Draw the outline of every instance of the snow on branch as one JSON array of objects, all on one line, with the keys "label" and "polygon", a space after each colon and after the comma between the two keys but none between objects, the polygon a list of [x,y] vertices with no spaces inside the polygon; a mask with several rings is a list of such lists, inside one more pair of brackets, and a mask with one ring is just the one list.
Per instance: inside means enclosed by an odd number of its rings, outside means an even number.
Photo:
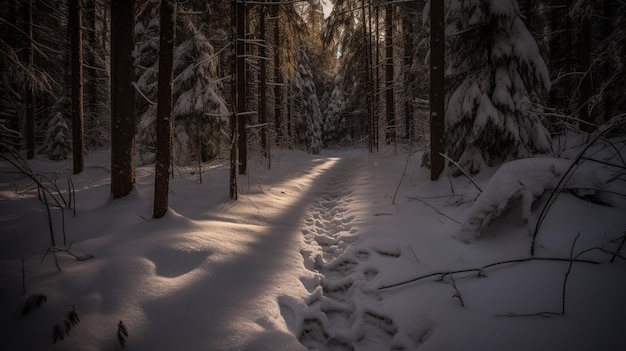
[{"label": "snow on branch", "polygon": [[602,204],[611,204],[611,195],[601,190],[607,185],[598,176],[594,170],[581,166],[574,172],[567,174],[573,161],[565,159],[543,157],[516,160],[506,163],[494,174],[487,187],[479,196],[467,215],[455,237],[461,241],[468,242],[479,237],[482,230],[503,212],[519,199],[521,203],[521,216],[528,223],[533,223],[534,219],[531,210],[534,201],[546,192],[557,187],[563,175],[568,176],[562,189],[570,191],[581,197],[585,197]]}]

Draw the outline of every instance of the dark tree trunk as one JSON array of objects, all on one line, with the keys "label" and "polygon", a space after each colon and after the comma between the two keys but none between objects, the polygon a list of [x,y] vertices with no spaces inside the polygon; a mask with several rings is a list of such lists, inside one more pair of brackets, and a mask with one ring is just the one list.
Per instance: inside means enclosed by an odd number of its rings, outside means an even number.
[{"label": "dark tree trunk", "polygon": [[72,95],[71,101],[72,111],[72,134],[73,156],[73,173],[78,174],[82,172],[84,168],[84,144],[83,146],[84,134],[83,89],[83,69],[82,38],[82,0],[69,0],[69,19],[71,47]]},{"label": "dark tree trunk", "polygon": [[32,159],[35,154],[34,136],[35,132],[34,121],[34,82],[32,81],[34,65],[33,62],[33,49],[32,0],[25,1],[23,28],[27,36],[27,43],[25,53],[25,59],[28,70],[25,83],[25,134],[27,155],[27,159]]},{"label": "dark tree trunk", "polygon": [[134,42],[133,38],[134,22],[134,0],[112,0],[111,5],[111,96],[111,191],[114,198],[119,198],[127,195],[131,190],[135,181],[135,150],[134,146],[135,130],[135,92],[132,86],[134,79],[134,67],[133,58]]},{"label": "dark tree trunk", "polygon": [[272,7],[272,16],[275,22],[274,35],[274,78],[275,82],[274,91],[275,104],[274,109],[275,127],[277,142],[280,146],[283,137],[282,124],[282,91],[281,87],[282,83],[282,76],[280,68],[281,63],[280,56],[280,19],[279,21],[280,13],[280,8],[277,4]]},{"label": "dark tree trunk", "polygon": [[[259,48],[260,64],[259,71],[259,102],[258,109],[259,123],[264,125],[261,129],[261,149],[262,147],[264,157],[269,158],[269,148],[267,135],[268,128],[266,124],[267,122],[267,94],[266,90],[267,86],[267,71],[266,58],[267,54],[266,49],[267,42],[266,37],[266,5],[261,5],[260,12],[259,27],[261,44]],[[270,169],[272,163],[268,163]]]},{"label": "dark tree trunk", "polygon": [[430,11],[431,11],[430,24],[431,34],[430,43],[431,47],[430,64],[430,151],[431,173],[431,179],[434,180],[438,179],[443,170],[445,165],[443,157],[439,154],[444,152],[445,85],[445,77],[444,73],[445,57],[444,26],[444,8],[443,1],[432,1]]},{"label": "dark tree trunk", "polygon": [[160,19],[160,31],[159,60],[156,125],[156,151],[155,184],[153,218],[159,218],[164,216],[168,208],[169,180],[169,173],[172,151],[172,133],[173,77],[173,64],[176,16],[176,0],[161,0]]},{"label": "dark tree trunk", "polygon": [[245,24],[246,16],[246,8],[245,1],[237,2],[236,21],[237,42],[236,47],[237,56],[236,60],[237,64],[236,70],[237,82],[237,108],[238,130],[238,151],[239,165],[238,174],[246,174],[247,168],[247,138],[246,121],[247,117],[246,110],[246,77],[245,54],[245,38],[246,28]]},{"label": "dark tree trunk", "polygon": [[393,17],[394,5],[390,4],[386,6],[385,17],[386,15],[385,22],[386,27],[385,32],[386,61],[385,70],[386,92],[386,97],[385,101],[386,107],[386,119],[387,123],[386,138],[387,144],[395,144],[396,140],[395,104],[394,99],[394,55],[393,32]]},{"label": "dark tree trunk", "polygon": [[230,152],[230,164],[229,187],[229,194],[231,199],[237,200],[238,196],[237,183],[237,138],[238,132],[237,121],[237,77],[236,73],[237,67],[237,52],[236,48],[237,44],[237,33],[236,29],[237,15],[237,5],[234,0],[231,4],[230,33],[231,39],[231,58],[230,62],[231,88],[231,111],[232,111],[229,122],[230,124],[230,135],[231,139]]},{"label": "dark tree trunk", "polygon": [[367,44],[367,48],[366,65],[365,63],[366,71],[366,79],[367,85],[366,90],[367,92],[366,97],[366,101],[368,116],[368,133],[369,137],[368,143],[369,151],[372,152],[374,144],[373,112],[372,101],[372,90],[371,63],[370,65],[371,57],[371,28],[368,28],[368,26],[371,22],[366,19],[366,9],[365,0],[361,0],[362,12],[362,16],[363,34]]},{"label": "dark tree trunk", "polygon": [[403,20],[404,38],[404,72],[405,76],[404,81],[405,82],[404,87],[405,121],[405,139],[409,141],[413,141],[415,134],[413,116],[413,97],[416,92],[408,87],[411,87],[415,79],[412,69],[413,61],[413,50],[414,26],[413,22],[414,18],[413,14],[413,9],[410,4],[405,4],[406,13]]},{"label": "dark tree trunk", "polygon": [[379,6],[375,6],[375,35],[376,39],[375,58],[375,84],[374,107],[374,119],[373,123],[374,131],[374,136],[375,148],[378,152],[379,148],[379,113],[381,102],[381,95],[380,72],[380,28],[380,13]]}]

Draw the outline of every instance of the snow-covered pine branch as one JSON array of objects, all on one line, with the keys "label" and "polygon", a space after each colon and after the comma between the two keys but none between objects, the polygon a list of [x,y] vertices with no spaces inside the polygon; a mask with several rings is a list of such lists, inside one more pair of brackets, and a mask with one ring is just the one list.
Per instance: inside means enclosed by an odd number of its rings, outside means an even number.
[{"label": "snow-covered pine branch", "polygon": [[607,184],[600,178],[595,170],[580,165],[574,172],[567,173],[573,161],[566,159],[544,157],[546,158],[529,158],[512,161],[502,165],[494,175],[486,188],[479,196],[467,215],[455,237],[460,240],[466,242],[476,239],[481,235],[481,231],[508,208],[518,201],[521,202],[521,216],[531,227],[534,221],[532,213],[532,206],[535,200],[546,192],[556,188],[562,176],[568,176],[567,182],[562,185],[564,190],[570,190],[578,196],[592,199],[592,201],[608,205],[612,203],[612,195],[603,191]]}]

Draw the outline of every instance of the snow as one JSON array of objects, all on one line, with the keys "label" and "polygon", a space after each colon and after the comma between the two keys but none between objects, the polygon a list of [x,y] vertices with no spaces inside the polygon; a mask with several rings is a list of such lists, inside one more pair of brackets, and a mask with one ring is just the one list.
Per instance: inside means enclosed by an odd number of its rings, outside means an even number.
[{"label": "snow", "polygon": [[[170,209],[164,218],[151,220],[154,165],[137,167],[137,184],[130,196],[115,200],[110,199],[109,160],[107,152],[89,152],[84,173],[72,176],[76,191],[76,218],[66,211],[66,234],[73,253],[94,255],[89,261],[77,261],[65,254],[57,253],[62,272],[56,272],[51,253],[41,260],[50,245],[45,210],[34,191],[3,160],[0,164],[0,327],[4,349],[39,350],[115,350],[117,325],[121,319],[128,329],[128,350],[288,350],[325,349],[386,350],[394,347],[409,350],[554,350],[623,349],[626,317],[625,285],[626,262],[620,258],[609,264],[610,256],[597,250],[580,256],[602,264],[574,263],[568,280],[565,315],[545,317],[497,317],[501,315],[560,311],[563,279],[569,263],[537,261],[497,266],[483,271],[485,278],[475,279],[476,273],[454,274],[454,287],[449,275],[439,283],[435,277],[387,289],[379,288],[428,274],[481,267],[494,262],[528,257],[529,238],[515,203],[481,232],[481,239],[469,246],[455,239],[461,220],[473,211],[473,188],[463,176],[431,182],[417,155],[412,158],[393,205],[392,200],[407,158],[384,152],[373,154],[360,150],[323,151],[321,155],[308,155],[302,152],[275,150],[272,170],[265,170],[261,162],[250,162],[248,175],[240,177],[240,201],[228,200],[228,164],[206,164],[203,184],[184,171],[171,180]],[[617,195],[611,208],[562,193],[541,226],[539,256],[568,258],[573,238],[580,233],[574,253],[598,246],[614,251],[619,245],[610,241],[624,235],[626,201]],[[39,157],[28,163],[37,171],[55,175],[61,190],[71,173],[71,161],[50,161]],[[52,345],[52,326],[75,305],[80,321],[67,338]],[[44,293],[48,300],[25,316],[19,314],[29,294]],[[551,162],[529,160],[509,168],[509,174],[526,166],[542,169]],[[485,190],[496,169],[487,168],[474,179]],[[62,243],[59,209],[52,209],[57,243]],[[21,257],[26,271],[26,294],[22,294]]]}]

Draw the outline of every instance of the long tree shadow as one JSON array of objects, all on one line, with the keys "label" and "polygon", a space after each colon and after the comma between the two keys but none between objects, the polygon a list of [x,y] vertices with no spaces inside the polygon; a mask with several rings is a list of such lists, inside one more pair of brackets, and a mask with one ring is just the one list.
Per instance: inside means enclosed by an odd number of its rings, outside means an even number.
[{"label": "long tree shadow", "polygon": [[[208,268],[209,273],[173,294],[143,303],[143,309],[148,319],[139,341],[134,339],[133,344],[140,349],[199,349],[220,350],[246,346],[247,329],[254,327],[254,321],[266,314],[271,314],[278,307],[259,305],[268,302],[268,298],[263,298],[268,290],[275,289],[272,285],[277,283],[276,276],[283,273],[289,263],[290,255],[298,255],[299,235],[298,227],[314,198],[315,192],[341,164],[348,162],[348,159],[340,159],[322,171],[318,168],[320,174],[300,193],[298,199],[276,218],[272,218],[267,228],[248,244],[247,251],[231,260]],[[301,347],[294,338],[282,338],[284,343],[290,340],[294,343],[291,347]],[[198,335],[203,335],[202,340],[197,340]],[[314,165],[308,171],[314,170]]]}]

